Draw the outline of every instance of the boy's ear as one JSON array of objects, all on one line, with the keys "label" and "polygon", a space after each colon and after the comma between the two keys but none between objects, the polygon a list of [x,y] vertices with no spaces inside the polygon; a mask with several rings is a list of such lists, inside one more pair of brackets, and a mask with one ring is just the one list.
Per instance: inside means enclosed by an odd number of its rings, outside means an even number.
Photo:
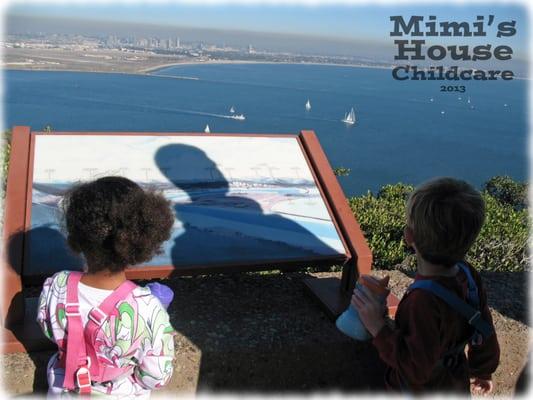
[{"label": "boy's ear", "polygon": [[404,229],[404,240],[407,245],[411,247],[413,247],[414,243],[414,233],[412,229],[410,227],[406,226]]}]

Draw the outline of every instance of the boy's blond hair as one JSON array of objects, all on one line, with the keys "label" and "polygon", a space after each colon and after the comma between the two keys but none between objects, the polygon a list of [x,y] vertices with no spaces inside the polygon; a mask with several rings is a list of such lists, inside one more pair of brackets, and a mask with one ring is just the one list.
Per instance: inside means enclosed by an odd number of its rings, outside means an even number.
[{"label": "boy's blond hair", "polygon": [[463,259],[479,234],[485,218],[485,207],[484,202],[479,192],[466,182],[451,178],[438,178],[422,184],[411,194],[407,202],[406,210],[408,227],[413,231],[415,245],[422,258],[431,263],[450,267]]}]

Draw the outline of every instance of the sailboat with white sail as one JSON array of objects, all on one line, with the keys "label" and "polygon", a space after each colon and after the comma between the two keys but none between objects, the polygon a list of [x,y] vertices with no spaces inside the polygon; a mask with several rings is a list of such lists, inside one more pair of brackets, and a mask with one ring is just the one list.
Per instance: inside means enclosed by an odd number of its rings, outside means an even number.
[{"label": "sailboat with white sail", "polygon": [[356,120],[355,112],[353,106],[350,111],[351,112],[345,113],[345,114],[344,118],[341,121],[347,124],[351,125],[355,124]]},{"label": "sailboat with white sail", "polygon": [[231,114],[235,113],[235,109],[234,106],[231,106],[230,111]]},{"label": "sailboat with white sail", "polygon": [[210,133],[210,129],[208,124],[206,124],[206,126],[204,130],[205,133]]},{"label": "sailboat with white sail", "polygon": [[309,99],[307,99],[307,101],[305,105],[306,111],[310,111],[311,109],[311,104]]}]

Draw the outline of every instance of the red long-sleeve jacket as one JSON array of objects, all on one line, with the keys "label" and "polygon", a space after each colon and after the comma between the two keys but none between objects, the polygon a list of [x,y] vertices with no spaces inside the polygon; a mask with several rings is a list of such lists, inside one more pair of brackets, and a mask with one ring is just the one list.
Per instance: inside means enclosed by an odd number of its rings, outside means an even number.
[{"label": "red long-sleeve jacket", "polygon": [[[440,360],[445,352],[471,336],[473,331],[465,319],[441,299],[426,290],[416,289],[409,292],[402,298],[396,313],[394,330],[387,326],[383,327],[373,340],[381,358],[387,365],[385,380],[387,387],[392,390],[408,390],[413,393],[429,391],[448,392],[469,392],[469,377],[489,379],[498,366],[500,353],[496,332],[479,345],[468,345],[467,355],[459,357],[457,365],[452,368],[442,367]],[[428,277],[417,274],[415,280],[432,279],[458,295],[465,300],[467,296],[468,279],[461,270],[453,277]],[[477,271],[469,266],[473,277],[478,287],[482,317],[493,326],[491,315],[487,305],[486,294]]]}]

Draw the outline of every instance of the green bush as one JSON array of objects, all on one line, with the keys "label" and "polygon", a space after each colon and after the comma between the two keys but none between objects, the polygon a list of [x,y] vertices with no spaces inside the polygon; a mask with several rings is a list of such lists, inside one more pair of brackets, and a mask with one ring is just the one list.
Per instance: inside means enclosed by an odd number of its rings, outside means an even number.
[{"label": "green bush", "polygon": [[1,159],[2,171],[2,185],[1,187],[2,199],[5,195],[5,191],[9,162],[11,146],[11,131],[7,130],[2,133],[1,140],[1,147],[2,155],[1,153],[2,161]]},{"label": "green bush", "polygon": [[351,170],[350,168],[340,167],[336,168],[334,168],[333,171],[336,176],[347,176],[350,174]]},{"label": "green bush", "polygon": [[486,220],[478,238],[468,254],[468,259],[478,270],[501,271],[523,271],[529,269],[528,245],[529,227],[529,218],[527,209],[516,210],[511,204],[502,203],[495,197],[485,191],[483,195],[486,205]]},{"label": "green bush", "polygon": [[408,254],[408,251],[403,242],[403,229],[405,225],[405,201],[408,194],[413,190],[412,186],[401,184],[395,185],[387,185],[382,188],[376,196],[369,192],[365,195],[358,197],[353,197],[349,200],[350,205],[356,216],[368,241],[373,254],[374,263],[374,267],[380,269],[387,269],[397,264],[402,263]]},{"label": "green bush", "polygon": [[518,210],[525,208],[527,203],[527,185],[524,183],[514,181],[513,179],[507,176],[495,176],[488,181],[485,185],[485,191],[498,200],[500,203],[509,205]]},{"label": "green bush", "polygon": [[[480,270],[499,271],[523,271],[528,269],[528,245],[529,222],[527,208],[516,207],[521,199],[518,195],[519,191],[511,191],[516,196],[511,197],[518,202],[511,201],[509,196],[503,196],[508,201],[502,201],[501,193],[509,193],[505,191],[494,191],[484,190],[482,194],[486,204],[486,221],[477,240],[467,255],[467,260]],[[387,185],[381,188],[377,195],[370,193],[349,199],[350,205],[359,222],[372,251],[374,259],[374,267],[378,269],[389,269],[401,264],[405,267],[414,267],[414,260],[403,241],[403,231],[405,224],[405,202],[413,186],[401,184]],[[509,178],[505,178],[505,187],[516,188],[522,187],[522,193],[527,193],[527,185],[516,182],[509,182]]]},{"label": "green bush", "polygon": [[395,184],[389,184],[382,187],[379,191],[377,197],[382,199],[393,200],[400,200],[405,202],[410,194],[415,188],[411,185],[400,183]]}]

